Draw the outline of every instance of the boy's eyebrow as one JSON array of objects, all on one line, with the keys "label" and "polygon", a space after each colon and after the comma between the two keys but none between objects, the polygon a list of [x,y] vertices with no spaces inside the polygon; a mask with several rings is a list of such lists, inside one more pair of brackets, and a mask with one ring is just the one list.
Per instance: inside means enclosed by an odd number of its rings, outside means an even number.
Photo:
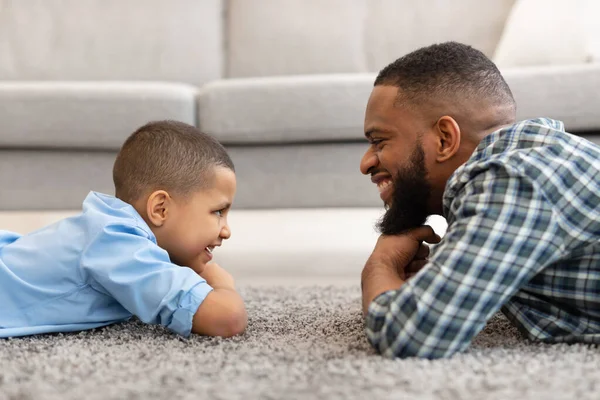
[{"label": "boy's eyebrow", "polygon": [[222,202],[224,203],[219,203],[216,207],[216,208],[221,209],[229,209],[231,207],[231,203],[227,202]]}]

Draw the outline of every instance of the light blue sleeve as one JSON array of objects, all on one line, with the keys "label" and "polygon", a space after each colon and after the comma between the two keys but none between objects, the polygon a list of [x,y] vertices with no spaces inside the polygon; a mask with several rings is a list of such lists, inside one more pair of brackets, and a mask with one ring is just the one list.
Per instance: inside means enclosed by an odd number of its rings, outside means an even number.
[{"label": "light blue sleeve", "polygon": [[200,305],[212,289],[205,280],[189,268],[179,266],[171,263],[167,252],[154,243],[143,229],[134,226],[110,225],[105,227],[92,241],[83,253],[81,260],[81,267],[91,286],[117,300],[123,307],[146,323],[163,325],[186,338],[191,332],[193,317]]},{"label": "light blue sleeve", "polygon": [[23,235],[14,232],[2,230],[0,230],[0,248],[1,248],[8,244],[12,243],[21,237]]}]

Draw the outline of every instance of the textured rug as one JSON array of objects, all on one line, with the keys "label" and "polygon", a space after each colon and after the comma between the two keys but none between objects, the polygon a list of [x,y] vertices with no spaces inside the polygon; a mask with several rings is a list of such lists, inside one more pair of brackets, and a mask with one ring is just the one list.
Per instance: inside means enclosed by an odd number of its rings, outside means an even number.
[{"label": "textured rug", "polygon": [[534,344],[522,339],[514,328],[500,315],[495,316],[467,352],[445,360],[387,360],[375,354],[366,341],[360,310],[360,292],[356,286],[276,286],[258,287],[249,286],[241,288],[249,313],[249,328],[244,335],[229,339],[194,336],[189,339],[179,338],[161,327],[145,325],[136,320],[96,330],[70,334],[45,335],[18,339],[0,340],[0,399],[330,399],[334,398],[353,399],[596,399],[600,398],[600,349],[582,345],[552,345]]}]

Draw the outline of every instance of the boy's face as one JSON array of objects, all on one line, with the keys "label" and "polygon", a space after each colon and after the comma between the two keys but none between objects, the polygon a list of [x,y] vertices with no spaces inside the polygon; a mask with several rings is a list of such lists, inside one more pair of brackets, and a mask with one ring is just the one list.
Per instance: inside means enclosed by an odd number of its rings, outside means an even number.
[{"label": "boy's face", "polygon": [[158,244],[168,252],[173,262],[177,264],[196,268],[202,267],[213,258],[212,251],[215,247],[220,246],[223,240],[229,238],[231,234],[227,221],[227,216],[236,192],[236,181],[235,174],[231,169],[216,166],[215,171],[213,186],[191,194],[184,200],[172,199],[164,225],[156,233]]}]

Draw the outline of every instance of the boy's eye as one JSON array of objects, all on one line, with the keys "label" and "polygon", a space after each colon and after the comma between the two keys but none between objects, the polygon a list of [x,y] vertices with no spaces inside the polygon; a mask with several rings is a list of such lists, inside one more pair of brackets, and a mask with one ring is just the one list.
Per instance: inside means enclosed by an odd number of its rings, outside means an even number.
[{"label": "boy's eye", "polygon": [[216,214],[220,217],[222,216],[223,212],[223,210],[219,210],[215,211],[215,213]]}]

